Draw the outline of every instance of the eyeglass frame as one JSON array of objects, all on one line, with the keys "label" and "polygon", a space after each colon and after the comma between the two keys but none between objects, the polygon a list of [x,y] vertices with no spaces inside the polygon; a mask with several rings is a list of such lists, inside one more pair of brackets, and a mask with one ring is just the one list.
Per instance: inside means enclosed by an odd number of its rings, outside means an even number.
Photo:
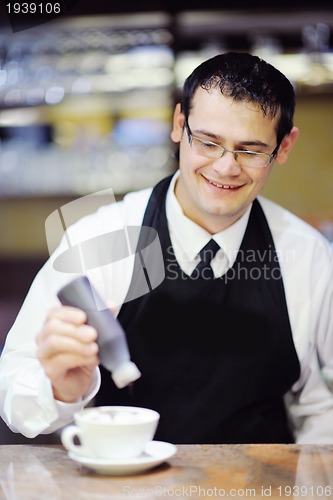
[{"label": "eyeglass frame", "polygon": [[[193,139],[198,140],[203,143],[208,143],[221,149],[222,153],[220,157],[216,157],[215,159],[222,158],[226,152],[232,153],[234,158],[236,162],[240,165],[237,160],[237,153],[249,153],[255,155],[265,155],[268,159],[266,165],[259,167],[250,166],[249,168],[265,168],[270,165],[276,155],[281,144],[281,142],[279,142],[271,154],[262,152],[257,152],[249,150],[229,150],[223,146],[215,143],[209,140],[202,139],[192,134],[188,121],[188,117],[186,117],[184,123],[187,132],[189,144],[192,148],[192,143]],[[201,154],[202,156],[213,159],[215,158],[213,157]]]}]

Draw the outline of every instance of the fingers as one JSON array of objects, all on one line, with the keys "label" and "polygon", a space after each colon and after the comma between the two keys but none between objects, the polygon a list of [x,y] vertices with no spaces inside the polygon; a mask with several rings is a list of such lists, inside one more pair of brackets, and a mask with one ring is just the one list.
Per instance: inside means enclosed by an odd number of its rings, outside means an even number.
[{"label": "fingers", "polygon": [[79,337],[84,337],[84,327],[77,328],[75,333],[78,334],[78,338],[74,335],[72,333],[71,329],[64,328],[62,333],[52,333],[46,337],[43,341],[37,343],[37,358],[44,364],[48,362],[52,362],[59,365],[59,369],[61,370],[65,367],[70,368],[87,364],[92,363],[97,360],[98,348],[97,343],[93,341],[86,342],[86,339],[82,340]]},{"label": "fingers", "polygon": [[62,336],[85,343],[88,343],[96,340],[97,336],[96,330],[92,327],[85,324],[86,318],[85,312],[76,308],[65,306],[55,308],[50,310],[47,316],[41,331],[36,337],[36,341],[38,345],[50,337],[55,336]]},{"label": "fingers", "polygon": [[76,368],[68,371],[64,374],[60,375],[58,378],[54,379],[54,383],[52,384],[54,397],[59,401],[70,402],[75,402],[79,397],[83,396],[90,386],[90,382],[91,378],[96,366],[95,363],[91,365],[87,365],[81,368]]},{"label": "fingers", "polygon": [[57,318],[63,321],[67,321],[74,324],[78,325],[86,323],[87,318],[86,313],[82,310],[74,307],[68,306],[61,306],[50,309],[47,315],[46,319],[46,323],[50,320]]},{"label": "fingers", "polygon": [[59,380],[69,378],[69,374],[71,371],[73,376],[75,373],[80,374],[80,369],[84,369],[88,366],[97,366],[99,362],[97,354],[87,355],[61,352],[51,357],[44,357],[43,353],[39,353],[38,357],[42,364],[47,377],[51,380],[53,386],[59,385]]},{"label": "fingers", "polygon": [[82,311],[78,309],[65,306],[50,310],[42,329],[36,338],[37,350],[36,354],[48,377],[53,381],[65,375],[66,371],[89,365],[97,365],[99,362],[98,358],[97,333],[94,328],[85,324],[86,318],[86,314]]}]

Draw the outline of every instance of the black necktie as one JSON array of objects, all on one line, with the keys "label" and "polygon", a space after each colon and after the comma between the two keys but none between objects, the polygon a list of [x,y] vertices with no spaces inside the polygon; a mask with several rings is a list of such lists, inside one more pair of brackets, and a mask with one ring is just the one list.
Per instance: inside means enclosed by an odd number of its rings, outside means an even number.
[{"label": "black necktie", "polygon": [[215,240],[211,239],[201,250],[198,255],[202,258],[192,273],[192,277],[197,277],[199,276],[206,279],[214,278],[214,274],[211,265],[211,261],[215,256],[220,247]]}]

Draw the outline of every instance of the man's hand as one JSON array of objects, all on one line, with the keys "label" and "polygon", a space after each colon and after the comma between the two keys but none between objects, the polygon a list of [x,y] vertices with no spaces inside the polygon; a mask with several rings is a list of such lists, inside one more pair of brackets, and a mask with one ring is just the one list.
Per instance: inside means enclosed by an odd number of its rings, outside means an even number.
[{"label": "man's hand", "polygon": [[75,402],[88,390],[94,369],[99,364],[97,340],[97,333],[94,328],[85,324],[86,314],[82,310],[66,306],[63,306],[50,310],[42,329],[36,338],[37,348],[37,357],[49,379],[51,380],[55,399],[66,402]]}]

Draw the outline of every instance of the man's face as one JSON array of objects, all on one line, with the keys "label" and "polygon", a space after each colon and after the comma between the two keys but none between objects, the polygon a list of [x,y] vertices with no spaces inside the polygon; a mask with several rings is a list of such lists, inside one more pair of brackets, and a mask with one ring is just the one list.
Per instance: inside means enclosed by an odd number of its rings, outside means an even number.
[{"label": "man's face", "polygon": [[[191,219],[212,233],[217,232],[229,226],[241,217],[249,205],[263,189],[269,177],[273,163],[263,168],[244,167],[237,163],[232,153],[228,152],[221,158],[213,159],[200,155],[191,148],[186,130],[183,131],[184,117],[179,108],[175,110],[174,127],[171,136],[175,142],[180,142],[180,175],[177,182],[175,192],[185,214]],[[254,103],[236,102],[222,95],[219,89],[212,89],[207,91],[199,87],[195,92],[190,113],[188,119],[188,123],[193,135],[202,139],[214,142],[230,150],[248,150],[271,154],[277,145],[276,130],[276,123],[277,117],[271,118],[263,115],[262,111]]]}]

